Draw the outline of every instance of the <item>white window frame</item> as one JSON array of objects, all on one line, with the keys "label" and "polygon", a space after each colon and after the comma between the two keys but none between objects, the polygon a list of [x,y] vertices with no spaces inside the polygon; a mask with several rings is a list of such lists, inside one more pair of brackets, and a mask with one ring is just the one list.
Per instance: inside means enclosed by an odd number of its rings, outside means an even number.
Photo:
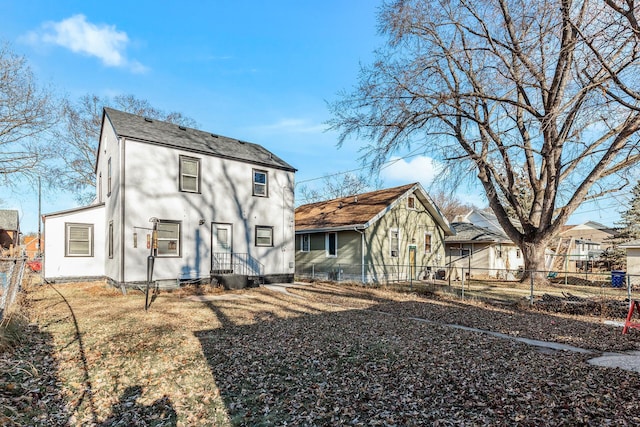
[{"label": "white window frame", "polygon": [[[273,226],[269,226],[255,225],[255,246],[260,247],[273,247],[274,243],[274,233]],[[268,235],[269,243],[260,243],[258,239],[264,239],[266,236],[259,236],[260,231],[265,232],[263,231],[268,231]]]},{"label": "white window frame", "polygon": [[[390,257],[395,258],[399,257],[400,241],[400,230],[397,228],[391,228],[389,231],[389,253]],[[394,243],[393,245],[394,236],[393,238],[394,233],[397,234],[396,241],[396,246],[394,249]]]},{"label": "white window frame", "polygon": [[108,159],[107,172],[107,196],[108,198],[111,194],[112,188],[112,159],[110,158]]},{"label": "white window frame", "polygon": [[[94,243],[94,228],[93,224],[81,223],[65,223],[65,257],[94,257],[93,241]],[[87,242],[88,246],[88,250],[85,252],[72,252],[70,242],[71,244],[71,228],[75,228],[73,227],[87,230],[87,239],[74,239],[74,240],[83,242]]]},{"label": "white window frame", "polygon": [[300,237],[300,251],[303,252],[310,252],[310,234],[301,234]]},{"label": "white window frame", "polygon": [[[253,196],[260,197],[269,197],[269,180],[268,171],[264,170],[256,169],[252,169],[252,192]],[[264,175],[264,183],[256,181],[256,174],[260,174]],[[263,189],[256,192],[256,188]]]},{"label": "white window frame", "polygon": [[[164,258],[177,257],[181,257],[181,244],[182,232],[181,228],[182,222],[173,220],[159,220],[157,227],[157,240],[155,248],[155,256]],[[160,234],[162,230],[161,229],[164,225],[168,225],[177,226],[177,230],[178,234],[177,238],[173,237],[161,237]],[[160,242],[168,242],[168,248],[166,252],[161,252],[160,246]],[[173,242],[175,244],[175,248],[171,248]]]},{"label": "white window frame", "polygon": [[[196,193],[200,193],[200,182],[201,162],[201,158],[192,157],[181,155],[179,157],[179,190],[182,192]],[[196,163],[196,172],[194,176],[194,174],[186,173],[183,166],[185,162]],[[185,188],[184,177],[195,178],[195,189]]]},{"label": "white window frame", "polygon": [[[425,254],[428,254],[433,252],[433,234],[428,232],[424,232],[423,246],[423,250]],[[427,252],[427,236],[429,236],[429,249]]]},{"label": "white window frame", "polygon": [[[331,258],[337,258],[338,254],[338,234],[335,232],[327,232],[325,236],[326,257]],[[330,254],[330,235],[334,235],[335,236],[334,243],[334,254]]]},{"label": "white window frame", "polygon": [[112,259],[113,258],[114,250],[114,232],[113,221],[109,221],[108,228],[108,258]]}]

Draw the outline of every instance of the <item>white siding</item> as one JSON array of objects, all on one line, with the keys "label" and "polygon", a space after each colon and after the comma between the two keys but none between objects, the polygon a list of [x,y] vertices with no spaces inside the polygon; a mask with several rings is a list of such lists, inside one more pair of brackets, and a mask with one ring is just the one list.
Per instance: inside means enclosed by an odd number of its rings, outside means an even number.
[{"label": "white siding", "polygon": [[[169,258],[155,258],[154,279],[174,279],[180,277],[208,277],[211,269],[211,237],[212,223],[227,223],[233,225],[233,253],[248,253],[263,264],[265,274],[294,274],[294,212],[293,197],[294,173],[233,160],[218,158],[130,140],[126,140],[125,144],[124,229],[124,282],[146,281],[146,260],[150,251],[146,245],[146,237],[152,225],[148,220],[153,217],[163,220],[181,221],[181,253],[179,257]],[[179,192],[179,154],[201,159],[200,193]],[[257,197],[252,195],[252,172],[254,168],[268,171],[268,197]],[[273,226],[273,247],[255,247],[255,225]],[[133,247],[133,232],[138,232],[138,248]]]},{"label": "white siding", "polygon": [[[44,241],[44,277],[48,280],[53,280],[58,278],[89,277],[103,277],[105,273],[104,263],[105,255],[105,234],[104,223],[105,213],[104,206],[97,206],[74,211],[46,216],[44,229],[46,237]],[[82,224],[93,224],[93,256],[89,257],[65,256],[65,229],[67,223]]]}]

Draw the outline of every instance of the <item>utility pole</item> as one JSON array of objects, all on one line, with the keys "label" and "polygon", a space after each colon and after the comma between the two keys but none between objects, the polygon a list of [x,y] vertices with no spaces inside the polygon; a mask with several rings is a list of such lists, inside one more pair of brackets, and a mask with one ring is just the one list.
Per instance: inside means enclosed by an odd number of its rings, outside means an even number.
[{"label": "utility pole", "polygon": [[38,177],[38,237],[37,252],[37,256],[40,257],[42,252],[41,249],[41,177]]}]

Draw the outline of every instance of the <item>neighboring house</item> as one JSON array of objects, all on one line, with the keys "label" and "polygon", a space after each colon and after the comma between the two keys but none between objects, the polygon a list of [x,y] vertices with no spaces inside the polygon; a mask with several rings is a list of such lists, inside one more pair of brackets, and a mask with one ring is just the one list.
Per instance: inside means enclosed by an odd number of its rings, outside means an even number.
[{"label": "neighboring house", "polygon": [[81,277],[105,277],[114,285],[146,283],[148,256],[154,255],[153,280],[174,282],[215,278],[232,287],[244,286],[253,276],[265,281],[292,281],[294,270],[293,192],[295,168],[259,145],[106,108],[103,115],[96,165],[96,200],[94,205],[45,215],[45,242],[44,275],[47,280],[66,280]]},{"label": "neighboring house", "polygon": [[[486,209],[471,209],[466,215],[459,215],[454,218],[453,223],[470,223],[482,229],[486,229],[498,234],[507,236],[492,210],[488,208]],[[516,223],[516,221],[512,219],[512,223]],[[517,223],[516,227],[520,227]]]},{"label": "neighboring house", "polygon": [[451,224],[455,231],[455,235],[446,237],[445,242],[447,253],[447,266],[454,267],[451,274],[457,278],[464,269],[473,277],[486,277],[508,279],[515,278],[515,271],[524,267],[524,260],[520,250],[505,234],[467,222],[458,222]]},{"label": "neighboring house", "polygon": [[42,254],[41,247],[44,247],[43,242],[43,237],[38,238],[38,235],[28,235],[23,237],[21,244],[23,254],[29,259],[33,259],[38,257]]},{"label": "neighboring house", "polygon": [[20,234],[19,219],[19,214],[17,210],[0,210],[0,254],[4,256],[15,256],[20,254],[16,252],[19,248],[19,238]]},{"label": "neighboring house", "polygon": [[598,260],[603,250],[608,247],[607,240],[615,234],[614,230],[602,224],[593,221],[589,221],[579,225],[566,225],[552,243],[551,247],[554,251],[553,255],[553,259],[549,264],[549,269],[555,271],[567,271],[571,272],[586,271],[592,270],[594,262]]},{"label": "neighboring house", "polygon": [[397,280],[422,279],[435,273],[435,269],[443,266],[445,259],[444,238],[454,233],[447,221],[419,183],[402,186],[300,206],[295,211],[296,245],[296,272],[301,275],[337,279],[349,279],[364,282],[383,282]]}]

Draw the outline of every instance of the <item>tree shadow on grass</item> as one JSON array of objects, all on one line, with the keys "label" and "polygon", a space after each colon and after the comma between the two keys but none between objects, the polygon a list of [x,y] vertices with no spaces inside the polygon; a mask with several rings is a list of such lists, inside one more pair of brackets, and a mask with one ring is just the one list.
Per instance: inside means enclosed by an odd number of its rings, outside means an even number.
[{"label": "tree shadow on grass", "polygon": [[166,426],[172,427],[177,425],[177,416],[169,396],[164,396],[149,405],[143,405],[136,401],[142,396],[143,390],[141,386],[133,386],[127,387],[121,396],[119,402],[112,407],[111,413],[103,422],[99,424],[100,427],[123,426],[153,426],[157,427]]},{"label": "tree shadow on grass", "polygon": [[58,370],[58,364],[54,354],[53,340],[51,334],[42,331],[34,325],[26,325],[21,331],[21,340],[12,350],[8,350],[0,354],[0,425],[49,426],[67,426],[70,417],[66,401],[61,392],[57,378]]},{"label": "tree shadow on grass", "polygon": [[[458,311],[456,305],[446,307],[427,302],[394,302],[371,306],[367,309],[317,313],[285,318],[269,315],[250,325],[235,324],[231,318],[225,319],[222,328],[195,332],[198,338],[233,425],[246,426],[286,425],[365,425],[502,424],[518,424],[517,419],[529,425],[562,423],[568,420],[585,420],[597,424],[612,420],[623,421],[628,408],[620,410],[619,399],[640,387],[640,379],[619,370],[600,369],[587,365],[584,355],[570,352],[543,354],[535,347],[510,340],[447,327],[451,320],[445,317],[446,311]],[[433,323],[417,322],[415,318],[429,319],[431,314],[440,318]],[[493,317],[494,311],[484,308],[473,308],[479,313]],[[570,325],[581,328],[580,321],[576,320]],[[588,402],[598,400],[598,408]],[[574,402],[569,406],[561,402]]]}]

